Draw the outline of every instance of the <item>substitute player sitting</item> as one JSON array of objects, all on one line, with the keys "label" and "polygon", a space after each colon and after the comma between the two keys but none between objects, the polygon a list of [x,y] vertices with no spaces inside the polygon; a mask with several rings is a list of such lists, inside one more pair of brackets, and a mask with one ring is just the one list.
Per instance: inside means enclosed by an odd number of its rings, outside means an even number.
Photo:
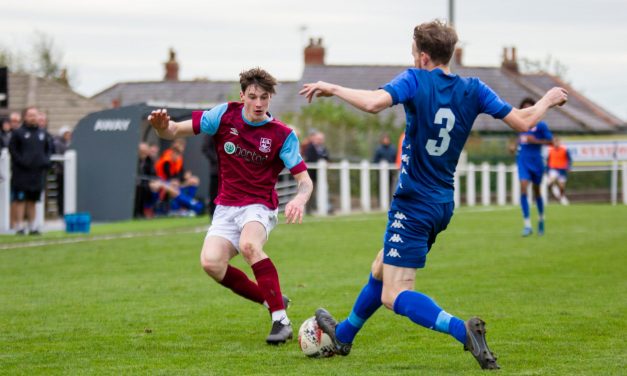
[{"label": "substitute player sitting", "polygon": [[454,173],[463,148],[478,114],[485,113],[503,121],[517,131],[526,131],[539,121],[549,108],[566,102],[566,91],[560,88],[553,88],[533,107],[519,110],[504,102],[485,84],[476,78],[467,78],[451,73],[448,65],[457,41],[456,31],[441,22],[435,21],[415,26],[412,53],[415,67],[402,72],[379,90],[358,90],[323,82],[305,84],[301,93],[310,101],[316,96],[337,96],[362,111],[377,113],[393,105],[403,104],[407,121],[402,149],[401,170],[399,181],[388,215],[388,223],[384,238],[384,248],[375,258],[369,279],[359,295],[348,318],[338,324],[329,312],[321,308],[316,311],[316,320],[324,332],[328,334],[334,343],[338,354],[348,355],[356,335],[371,315],[382,305],[426,328],[449,334],[471,352],[483,369],[497,369],[498,365],[486,342],[484,322],[477,317],[464,321],[444,311],[428,296],[415,290],[416,270],[425,267],[427,255],[440,232],[445,230],[453,214],[454,204]]},{"label": "substitute player sitting", "polygon": [[[518,138],[517,165],[519,181],[520,181],[520,203],[524,222],[524,226],[522,236],[527,237],[533,233],[530,216],[529,202],[527,192],[530,181],[538,212],[538,235],[543,235],[545,230],[544,213],[544,201],[541,195],[540,188],[545,169],[542,151],[542,146],[552,144],[553,138],[548,126],[544,121],[540,121],[530,130],[519,133]],[[520,108],[523,109],[533,106],[536,102],[531,98],[526,98],[521,101]]]},{"label": "substitute player sitting", "polygon": [[547,160],[548,172],[548,182],[550,190],[556,199],[559,200],[562,205],[568,205],[569,202],[565,194],[565,189],[569,170],[571,169],[572,163],[572,159],[569,151],[561,142],[558,138],[553,138],[553,145],[549,147]]},{"label": "substitute player sitting", "polygon": [[[215,212],[201,251],[201,264],[206,273],[219,283],[245,298],[267,306],[271,314],[272,328],[266,339],[268,344],[284,343],[293,336],[291,324],[286,312],[287,299],[282,295],[277,270],[263,248],[271,231],[277,223],[278,197],[275,187],[280,172],[287,167],[298,183],[298,193],[285,207],[286,223],[301,223],[305,205],[311,194],[313,186],[305,164],[299,152],[299,141],[294,131],[273,117],[268,111],[277,82],[270,74],[259,68],[253,68],[240,74],[240,102],[231,102],[218,105],[208,111],[194,111],[191,120],[180,122],[172,122],[165,109],[153,111],[148,119],[160,137],[168,139],[205,133],[213,136],[218,154],[220,179]],[[230,265],[229,261],[239,253],[252,268],[257,282],[250,280],[244,272]]]}]

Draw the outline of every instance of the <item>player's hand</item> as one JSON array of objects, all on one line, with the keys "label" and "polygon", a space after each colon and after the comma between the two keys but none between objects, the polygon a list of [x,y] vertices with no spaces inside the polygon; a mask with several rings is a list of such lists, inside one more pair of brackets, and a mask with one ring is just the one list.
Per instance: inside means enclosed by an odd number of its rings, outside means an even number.
[{"label": "player's hand", "polygon": [[310,104],[314,96],[319,97],[328,97],[333,96],[333,91],[334,85],[323,81],[319,81],[315,83],[304,84],[299,94],[305,96]]},{"label": "player's hand", "polygon": [[152,127],[158,131],[164,130],[168,128],[170,120],[170,116],[167,113],[167,109],[159,109],[151,112],[147,119]]},{"label": "player's hand", "polygon": [[561,106],[567,102],[568,98],[568,92],[566,89],[559,87],[555,87],[546,92],[545,96],[549,101],[550,107],[557,106],[555,105]]},{"label": "player's hand", "polygon": [[303,217],[305,208],[305,203],[304,203],[297,199],[293,199],[287,203],[285,208],[286,222],[288,224],[294,223],[302,224]]}]

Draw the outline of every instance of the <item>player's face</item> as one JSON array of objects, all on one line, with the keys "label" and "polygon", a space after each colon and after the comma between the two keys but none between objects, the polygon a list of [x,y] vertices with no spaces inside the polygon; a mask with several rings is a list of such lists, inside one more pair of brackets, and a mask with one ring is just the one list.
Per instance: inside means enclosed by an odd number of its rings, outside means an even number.
[{"label": "player's face", "polygon": [[247,87],[245,92],[240,92],[241,99],[244,104],[244,111],[246,119],[252,122],[259,122],[267,119],[267,113],[269,106],[271,97],[270,93],[255,85],[251,85]]}]

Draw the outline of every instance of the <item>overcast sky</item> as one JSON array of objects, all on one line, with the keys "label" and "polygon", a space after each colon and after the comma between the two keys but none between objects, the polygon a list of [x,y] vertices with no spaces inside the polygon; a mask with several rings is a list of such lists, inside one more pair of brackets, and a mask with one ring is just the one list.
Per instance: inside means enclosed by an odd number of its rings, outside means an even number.
[{"label": "overcast sky", "polygon": [[[413,27],[418,23],[448,16],[448,0],[312,0],[308,1],[192,0],[163,1],[93,0],[2,0],[0,7],[0,46],[14,50],[29,51],[36,30],[53,37],[57,47],[64,52],[63,60],[73,74],[75,90],[88,97],[120,81],[162,80],[169,47],[175,48],[180,66],[180,79],[209,78],[213,80],[235,80],[241,70],[255,66],[264,67],[281,80],[298,80],[303,70],[302,49],[310,36],[323,38],[326,49],[326,64],[411,64],[410,46]],[[519,57],[535,60],[556,59],[568,68],[565,77],[575,88],[622,119],[627,120],[627,0],[515,0],[456,0],[455,23],[464,51],[464,64],[475,66],[496,66],[500,64],[503,46],[517,46]]]}]

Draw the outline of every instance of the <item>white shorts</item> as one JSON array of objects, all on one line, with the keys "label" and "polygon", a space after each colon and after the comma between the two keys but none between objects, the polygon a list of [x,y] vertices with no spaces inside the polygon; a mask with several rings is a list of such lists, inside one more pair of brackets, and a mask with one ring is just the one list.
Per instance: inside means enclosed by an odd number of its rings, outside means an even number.
[{"label": "white shorts", "polygon": [[557,181],[561,183],[566,183],[567,179],[567,172],[566,170],[556,169],[549,169],[548,174],[549,181],[554,182],[552,181]]},{"label": "white shorts", "polygon": [[266,240],[278,221],[278,209],[272,210],[261,204],[254,204],[246,206],[240,207],[218,205],[215,210],[211,225],[206,236],[218,236],[226,239],[230,241],[239,253],[239,243],[241,232],[245,224],[253,221],[261,223],[264,227],[266,231]]}]

